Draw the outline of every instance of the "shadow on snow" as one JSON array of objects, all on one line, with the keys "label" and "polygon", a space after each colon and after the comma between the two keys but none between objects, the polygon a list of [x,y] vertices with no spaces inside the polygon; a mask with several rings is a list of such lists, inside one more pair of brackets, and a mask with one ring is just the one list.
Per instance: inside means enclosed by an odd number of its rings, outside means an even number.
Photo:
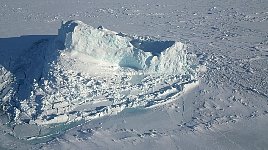
[{"label": "shadow on snow", "polygon": [[[0,104],[5,111],[7,111],[11,119],[15,117],[10,114],[15,114],[16,108],[20,110],[21,106],[21,102],[27,99],[31,99],[32,106],[37,113],[32,114],[40,114],[42,110],[42,95],[35,95],[33,98],[32,90],[34,87],[34,83],[40,84],[44,84],[44,79],[53,80],[53,77],[48,74],[49,69],[48,64],[56,60],[59,55],[56,47],[48,43],[56,37],[55,35],[29,35],[25,36],[6,38],[0,38],[0,66],[4,67],[8,71],[12,73],[14,77],[13,82],[8,85],[14,89],[11,97],[8,102],[4,102],[2,99],[5,94],[4,91],[5,87],[0,88],[0,95],[1,97]],[[26,122],[30,121],[31,117],[33,119],[38,117],[34,115],[29,116],[29,118],[24,120]]]}]

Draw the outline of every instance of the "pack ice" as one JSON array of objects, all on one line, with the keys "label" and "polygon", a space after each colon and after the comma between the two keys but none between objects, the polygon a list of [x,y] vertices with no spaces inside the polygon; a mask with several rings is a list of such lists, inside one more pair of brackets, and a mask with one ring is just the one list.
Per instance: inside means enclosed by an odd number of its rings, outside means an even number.
[{"label": "pack ice", "polygon": [[127,108],[149,108],[163,104],[177,99],[184,92],[198,83],[196,79],[196,66],[191,60],[190,55],[187,55],[185,44],[175,41],[162,41],[147,37],[132,36],[108,30],[102,27],[95,28],[85,24],[80,21],[69,21],[62,24],[57,36],[52,40],[42,40],[33,44],[32,48],[26,51],[24,55],[17,59],[13,64],[13,71],[7,71],[2,65],[1,70],[1,93],[0,93],[2,109],[7,112],[11,121],[18,123],[26,123],[43,125],[57,123],[65,123],[83,120],[90,120],[104,116],[116,114]]}]

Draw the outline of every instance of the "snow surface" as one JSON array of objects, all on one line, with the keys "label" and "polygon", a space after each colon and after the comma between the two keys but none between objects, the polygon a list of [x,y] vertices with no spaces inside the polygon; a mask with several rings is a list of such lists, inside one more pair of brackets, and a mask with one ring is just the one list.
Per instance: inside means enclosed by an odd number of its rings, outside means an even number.
[{"label": "snow surface", "polygon": [[[31,0],[20,1],[0,0],[0,76],[0,100],[4,110],[0,112],[1,131],[0,138],[0,149],[214,149],[236,149],[247,150],[267,148],[268,92],[267,45],[268,25],[268,4],[266,0],[227,0],[223,1],[209,0],[168,0],[164,1],[154,0],[133,1],[127,0],[106,0],[98,1],[80,0],[76,1],[72,0],[43,1]],[[146,48],[135,45],[144,40],[164,41],[162,50],[172,45],[169,41],[180,41],[185,47],[187,57],[196,55],[197,59],[193,61],[187,58],[187,62],[199,61],[200,67],[190,66],[200,73],[187,79],[177,76],[157,74],[150,77],[151,72],[146,74],[148,67],[135,68],[131,66],[120,67],[119,63],[112,64],[110,60],[88,59],[88,54],[65,49],[64,43],[54,42],[57,37],[57,31],[61,24],[62,20],[80,20],[105,34],[107,30],[100,25],[117,32],[109,32],[109,35],[125,36],[128,41],[138,40],[130,43],[135,47],[148,52]],[[118,104],[126,102],[121,96],[143,95],[148,98],[153,89],[156,95],[165,100],[169,93],[180,93],[168,103],[160,100],[160,107],[153,95],[151,104],[156,107],[143,107],[150,101],[142,101],[141,97],[137,99],[137,107],[125,109],[116,115],[108,115],[103,106],[111,107],[114,103]],[[83,120],[56,124],[51,123],[63,121],[72,114],[75,119],[79,115],[85,114],[92,110],[99,110],[104,117],[98,117],[87,122]],[[194,83],[185,85],[186,92],[175,89],[169,84],[181,80],[199,79]],[[89,98],[88,105],[76,103],[77,97],[94,97],[100,102],[92,104]],[[61,102],[61,98],[70,97],[71,106]],[[78,113],[63,109],[69,107],[73,109],[78,109]],[[105,90],[110,91],[107,95],[112,95],[105,101]],[[87,89],[94,90],[89,92],[97,95],[86,95]],[[99,71],[95,73],[88,69],[89,66]],[[51,105],[62,109],[51,110]],[[123,107],[115,107],[114,111],[119,110]],[[11,117],[18,122],[10,122]],[[84,86],[85,81],[90,87]],[[149,87],[142,87],[145,83]],[[55,100],[60,102],[51,104]],[[155,56],[159,53],[150,53]],[[6,113],[19,115],[6,115]]]}]

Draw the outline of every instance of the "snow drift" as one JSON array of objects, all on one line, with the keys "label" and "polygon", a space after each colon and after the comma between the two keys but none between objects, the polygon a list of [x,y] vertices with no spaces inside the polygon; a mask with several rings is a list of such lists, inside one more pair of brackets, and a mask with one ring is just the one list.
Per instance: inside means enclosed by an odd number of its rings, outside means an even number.
[{"label": "snow drift", "polygon": [[[190,62],[186,50],[186,45],[180,42],[174,41],[162,41],[153,39],[149,37],[130,36],[122,33],[118,33],[109,30],[102,27],[94,28],[79,21],[68,21],[62,25],[57,36],[52,41],[42,40],[36,43],[30,50],[26,51],[24,56],[16,61],[13,70],[14,78],[12,78],[13,83],[6,84],[4,88],[9,90],[8,95],[4,94],[0,95],[2,99],[1,103],[2,109],[8,113],[11,119],[17,123],[44,124],[62,123],[71,122],[82,120],[89,120],[106,115],[116,114],[126,108],[133,108],[135,107],[148,108],[164,104],[177,99],[184,92],[191,88],[198,83],[196,79],[196,72],[192,66],[196,66]],[[9,74],[4,72],[0,74],[3,79]]]}]

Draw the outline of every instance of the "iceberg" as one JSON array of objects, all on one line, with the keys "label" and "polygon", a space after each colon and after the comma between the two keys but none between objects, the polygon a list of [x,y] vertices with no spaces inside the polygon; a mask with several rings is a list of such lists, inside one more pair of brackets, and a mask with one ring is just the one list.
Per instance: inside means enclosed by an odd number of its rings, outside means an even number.
[{"label": "iceberg", "polygon": [[154,73],[171,74],[177,73],[184,74],[188,67],[186,55],[186,45],[180,42],[174,41],[163,41],[155,40],[149,37],[145,37],[129,36],[122,33],[118,33],[104,28],[103,27],[95,28],[84,23],[80,21],[68,21],[61,26],[57,40],[63,43],[66,49],[73,54],[82,53],[87,55],[91,59],[107,62],[116,66],[133,69],[140,72],[154,74]]},{"label": "iceberg", "polygon": [[4,70],[0,71],[1,79],[6,79],[7,76],[11,78],[9,83],[2,83],[1,86],[5,87],[4,94],[0,95],[2,108],[9,114],[10,120],[16,123],[24,123],[44,125],[63,123],[69,123],[84,120],[90,120],[107,115],[114,115],[127,108],[149,108],[161,105],[178,99],[180,95],[198,84],[196,77],[196,70],[191,66],[195,65],[190,61],[186,50],[187,46],[181,42],[175,41],[163,41],[148,37],[131,36],[122,33],[118,33],[101,27],[95,28],[80,21],[67,21],[61,25],[57,36],[50,40],[42,40],[33,44],[33,47],[30,49],[19,59],[14,62],[14,71],[8,73]]}]

